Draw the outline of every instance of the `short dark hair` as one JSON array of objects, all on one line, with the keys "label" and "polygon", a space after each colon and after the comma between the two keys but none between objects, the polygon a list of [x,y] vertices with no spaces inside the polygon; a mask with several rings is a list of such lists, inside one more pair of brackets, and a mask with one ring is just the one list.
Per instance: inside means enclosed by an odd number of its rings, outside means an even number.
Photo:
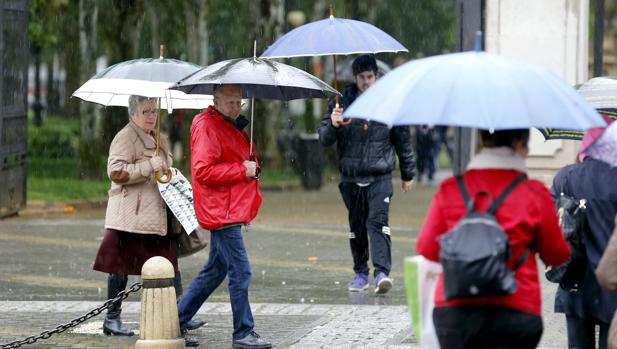
[{"label": "short dark hair", "polygon": [[512,148],[517,141],[523,141],[525,144],[529,141],[530,133],[529,129],[509,129],[507,130],[503,130],[495,131],[491,132],[487,130],[482,130],[480,131],[482,146],[488,148],[506,146]]},{"label": "short dark hair", "polygon": [[378,69],[377,62],[373,55],[365,54],[355,58],[352,64],[352,71],[354,76],[366,71],[372,71],[377,73]]}]

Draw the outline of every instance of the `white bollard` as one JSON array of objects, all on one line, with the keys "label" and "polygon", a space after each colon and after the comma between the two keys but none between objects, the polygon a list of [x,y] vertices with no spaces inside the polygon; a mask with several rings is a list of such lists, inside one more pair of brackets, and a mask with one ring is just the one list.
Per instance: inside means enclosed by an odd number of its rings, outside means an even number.
[{"label": "white bollard", "polygon": [[173,286],[174,270],[172,264],[163,257],[157,256],[149,259],[142,267],[142,278],[143,288],[141,308],[140,333],[140,338],[135,345],[135,349],[171,349],[184,348],[185,344],[184,339],[180,337],[180,333],[175,290]]}]

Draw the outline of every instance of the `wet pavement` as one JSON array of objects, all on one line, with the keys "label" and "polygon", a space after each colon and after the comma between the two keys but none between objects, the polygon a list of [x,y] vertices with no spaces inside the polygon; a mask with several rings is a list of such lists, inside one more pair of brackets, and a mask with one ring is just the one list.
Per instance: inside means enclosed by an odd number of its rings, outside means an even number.
[{"label": "wet pavement", "polygon": [[[353,275],[347,235],[346,213],[335,183],[328,183],[319,191],[264,191],[264,203],[259,215],[244,235],[253,270],[250,297],[254,311],[257,331],[280,348],[414,348],[416,342],[411,332],[403,285],[402,258],[413,254],[416,237],[435,187],[417,185],[411,193],[402,194],[399,181],[395,181],[395,195],[392,201],[391,220],[394,289],[386,296],[377,296],[372,292],[349,293],[346,288]],[[92,261],[102,237],[104,209],[82,210],[78,209],[72,212],[43,214],[27,212],[24,216],[0,221],[0,344],[36,334],[80,315],[102,303],[106,295],[105,275],[91,270]],[[231,321],[227,289],[223,284],[200,310],[199,317],[207,320],[210,324],[193,332],[207,348],[231,347]],[[100,314],[76,329],[36,344],[31,348],[110,348],[131,347],[137,338],[116,338],[103,336],[100,329],[103,318]],[[564,318],[551,313],[554,285],[544,283],[545,333],[541,345],[545,348],[566,348]],[[185,288],[207,259],[207,251],[179,260]],[[134,329],[138,329],[139,297],[131,295],[125,303],[124,317]],[[131,277],[129,284],[138,280]]]}]

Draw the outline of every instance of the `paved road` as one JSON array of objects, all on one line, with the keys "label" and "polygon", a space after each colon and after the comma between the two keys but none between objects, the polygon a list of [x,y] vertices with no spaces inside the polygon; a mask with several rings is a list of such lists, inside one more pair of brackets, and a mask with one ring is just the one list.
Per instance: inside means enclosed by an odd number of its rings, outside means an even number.
[{"label": "paved road", "polygon": [[[250,293],[258,330],[280,348],[414,348],[416,342],[410,330],[402,279],[402,258],[412,254],[415,240],[434,187],[417,186],[411,194],[396,193],[392,205],[393,267],[394,289],[386,296],[376,296],[371,292],[349,294],[345,288],[352,275],[346,228],[346,215],[335,184],[328,184],[319,192],[264,192],[264,204],[259,216],[245,235],[253,269],[253,280]],[[85,212],[79,211],[40,219],[31,216],[0,221],[0,344],[37,333],[67,321],[95,306],[105,299],[105,276],[91,270],[91,263],[101,238],[104,212],[99,210]],[[208,320],[209,325],[194,332],[210,348],[230,347],[231,322],[227,290],[222,286],[200,310],[200,316]],[[34,346],[40,348],[130,347],[137,338],[111,338],[100,335],[101,316],[92,319],[74,331]],[[566,348],[564,319],[551,313],[554,285],[543,283],[545,334],[541,344],[542,348]],[[179,261],[186,286],[208,257],[205,251]],[[131,296],[125,309],[126,317],[133,327],[138,328],[139,298]]]}]

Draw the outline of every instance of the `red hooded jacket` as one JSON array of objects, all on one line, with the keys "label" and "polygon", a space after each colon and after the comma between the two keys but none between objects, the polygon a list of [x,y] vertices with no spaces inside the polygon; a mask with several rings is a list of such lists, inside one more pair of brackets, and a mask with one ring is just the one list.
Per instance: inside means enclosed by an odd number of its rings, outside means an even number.
[{"label": "red hooded jacket", "polygon": [[191,172],[193,184],[194,204],[197,219],[201,227],[210,230],[216,229],[228,224],[239,223],[247,224],[257,215],[262,199],[259,189],[259,181],[246,176],[246,169],[242,162],[249,159],[249,141],[247,133],[238,129],[211,106],[205,111],[197,115],[192,122],[190,143],[191,147]]},{"label": "red hooded jacket", "polygon": [[[515,261],[523,252],[526,246],[532,245],[532,251],[515,273],[517,291],[511,295],[477,297],[473,298],[461,298],[445,301],[443,295],[443,275],[439,276],[435,293],[435,307],[470,305],[496,305],[541,316],[541,293],[535,256],[537,252],[546,265],[560,265],[569,258],[570,251],[559,226],[555,207],[549,192],[543,183],[536,180],[526,180],[517,186],[497,209],[495,213],[496,218],[508,235],[512,254],[508,264],[511,269]],[[439,247],[438,237],[453,228],[466,212],[464,203],[455,179],[452,177],[442,182],[431,203],[416,244],[417,252],[430,260],[439,262]],[[499,169],[475,169],[464,172],[464,181],[470,196],[481,191],[490,193],[493,198],[498,197],[508,184],[522,173],[515,170]],[[475,205],[477,210],[486,211],[489,201],[483,196],[478,196],[480,202]]]}]

